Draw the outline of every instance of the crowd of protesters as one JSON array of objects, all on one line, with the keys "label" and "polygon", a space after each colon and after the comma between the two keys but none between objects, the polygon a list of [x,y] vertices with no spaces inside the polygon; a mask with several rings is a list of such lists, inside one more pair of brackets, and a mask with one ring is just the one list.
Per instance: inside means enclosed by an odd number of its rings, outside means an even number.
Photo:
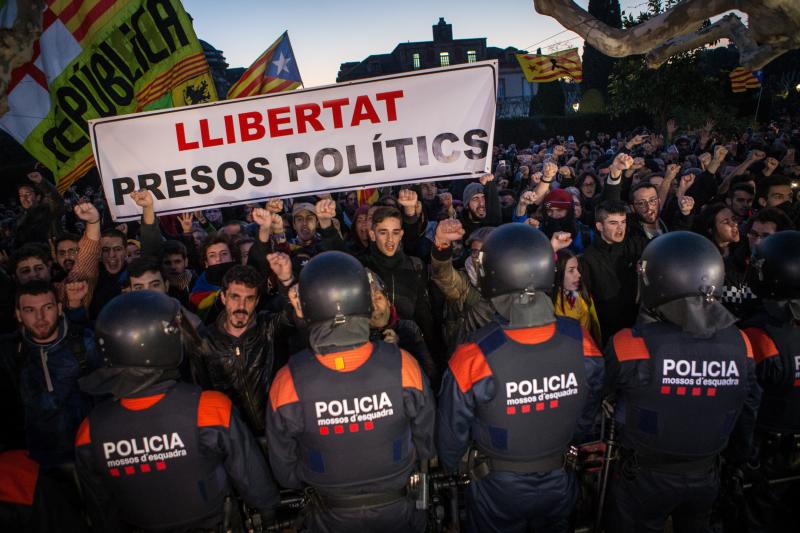
[{"label": "crowd of protesters", "polygon": [[494,146],[490,174],[471,180],[423,183],[378,189],[368,204],[357,191],[159,216],[154,212],[153,197],[147,189],[130,194],[142,211],[141,221],[118,224],[109,219],[101,191],[79,185],[60,195],[46,169],[37,166],[17,188],[18,196],[0,207],[0,327],[3,331],[0,367],[0,392],[7,417],[0,450],[25,449],[43,469],[55,471],[74,461],[74,438],[79,425],[97,400],[80,388],[79,380],[103,364],[92,335],[92,323],[106,304],[124,291],[159,290],[178,300],[183,308],[184,354],[180,378],[228,395],[255,437],[265,438],[265,413],[271,381],[291,354],[309,345],[299,306],[296,281],[308,259],[328,249],[349,252],[371,271],[373,310],[370,325],[372,338],[396,343],[416,358],[435,388],[456,346],[493,318],[494,310],[478,289],[477,258],[483,242],[498,225],[521,222],[538,228],[557,244],[557,274],[551,295],[556,314],[577,319],[602,347],[619,330],[633,325],[637,312],[637,265],[647,242],[669,231],[690,230],[715,243],[725,261],[724,305],[742,321],[759,309],[752,285],[751,252],[767,236],[800,225],[800,164],[794,157],[800,142],[799,126],[786,119],[733,135],[715,131],[713,122],[689,132],[670,120],[663,134],[642,128],[614,134],[588,132],[530,142],[529,146]]}]

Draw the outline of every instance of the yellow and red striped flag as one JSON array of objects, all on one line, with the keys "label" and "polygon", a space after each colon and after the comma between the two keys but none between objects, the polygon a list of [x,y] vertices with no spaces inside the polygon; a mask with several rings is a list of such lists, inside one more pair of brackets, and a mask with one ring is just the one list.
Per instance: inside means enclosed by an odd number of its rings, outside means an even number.
[{"label": "yellow and red striped flag", "polygon": [[522,54],[517,54],[516,57],[528,82],[545,83],[555,81],[564,77],[569,77],[579,84],[582,80],[582,64],[577,48],[573,48],[548,55]]},{"label": "yellow and red striped flag", "polygon": [[379,192],[377,188],[364,188],[357,191],[357,206],[360,207],[364,205],[372,205],[379,200]]},{"label": "yellow and red striped flag", "polygon": [[[159,1],[157,10],[147,0],[46,0],[42,15],[42,34],[34,41],[31,60],[12,70],[6,90],[8,110],[0,116],[0,127],[55,174],[59,190],[63,191],[92,168],[94,162],[87,121],[95,118],[216,101],[217,94],[203,50],[180,0]],[[11,27],[17,15],[18,2],[0,1],[0,27]]]},{"label": "yellow and red striped flag", "polygon": [[732,92],[739,93],[744,92],[749,89],[756,89],[761,87],[759,79],[750,71],[746,70],[742,67],[738,67],[733,70],[729,74]]},{"label": "yellow and red striped flag", "polygon": [[261,54],[251,66],[245,71],[241,77],[228,91],[226,98],[232,99],[263,94],[290,91],[303,85],[287,32],[284,32],[265,52]]}]

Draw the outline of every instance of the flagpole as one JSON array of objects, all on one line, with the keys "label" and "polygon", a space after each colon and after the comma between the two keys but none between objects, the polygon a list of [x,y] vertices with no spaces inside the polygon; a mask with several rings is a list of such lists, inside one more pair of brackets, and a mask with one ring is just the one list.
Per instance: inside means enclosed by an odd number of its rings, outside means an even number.
[{"label": "flagpole", "polygon": [[761,85],[757,102],[757,106],[754,117],[753,123],[754,127],[757,123],[757,118],[760,107],[761,95],[762,97],[763,89],[763,84],[761,84]]}]

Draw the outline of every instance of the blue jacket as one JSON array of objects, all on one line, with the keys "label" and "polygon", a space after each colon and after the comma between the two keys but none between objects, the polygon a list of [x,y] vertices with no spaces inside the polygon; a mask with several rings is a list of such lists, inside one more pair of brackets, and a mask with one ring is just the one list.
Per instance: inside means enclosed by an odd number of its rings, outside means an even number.
[{"label": "blue jacket", "polygon": [[16,409],[20,410],[24,421],[24,438],[31,457],[46,467],[72,461],[74,457],[74,438],[79,424],[91,409],[91,398],[78,388],[78,379],[100,365],[100,358],[95,349],[93,333],[80,319],[85,318],[85,310],[79,310],[75,321],[62,317],[57,340],[45,345],[34,343],[24,331],[6,336],[0,341],[2,345],[2,370],[6,375],[4,381],[14,384],[16,391],[6,393],[15,396]]}]

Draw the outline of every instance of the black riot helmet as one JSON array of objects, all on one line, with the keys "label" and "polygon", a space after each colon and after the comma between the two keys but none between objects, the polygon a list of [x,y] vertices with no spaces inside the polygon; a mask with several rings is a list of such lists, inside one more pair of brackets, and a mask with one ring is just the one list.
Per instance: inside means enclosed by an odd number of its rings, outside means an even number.
[{"label": "black riot helmet", "polygon": [[653,309],[668,302],[691,296],[703,296],[710,300],[720,297],[723,289],[725,272],[723,258],[714,244],[706,238],[698,234],[685,231],[678,231],[665,234],[650,241],[643,252],[639,267],[639,285],[641,304],[647,309]]},{"label": "black riot helmet", "polygon": [[791,300],[800,299],[800,231],[780,231],[768,237],[757,246],[752,259],[757,273],[757,279],[754,285],[754,290],[759,297],[772,300]]},{"label": "black riot helmet", "polygon": [[509,223],[496,228],[485,241],[478,257],[479,286],[483,297],[488,299],[507,294],[526,292],[549,291],[553,285],[555,273],[555,262],[551,245],[544,233],[526,224],[520,223]]},{"label": "black riot helmet", "polygon": [[308,262],[300,273],[299,286],[299,297],[304,319],[311,324],[327,321],[342,323],[350,316],[370,316],[372,311],[372,303],[370,285],[366,270],[359,261],[349,254],[337,251],[328,251],[315,256]]},{"label": "black riot helmet", "polygon": [[108,367],[142,367],[164,369],[173,369],[178,367],[182,358],[182,348],[180,322],[180,305],[178,301],[162,293],[151,291],[134,291],[117,296],[103,307],[96,321],[95,332],[98,347]]}]

